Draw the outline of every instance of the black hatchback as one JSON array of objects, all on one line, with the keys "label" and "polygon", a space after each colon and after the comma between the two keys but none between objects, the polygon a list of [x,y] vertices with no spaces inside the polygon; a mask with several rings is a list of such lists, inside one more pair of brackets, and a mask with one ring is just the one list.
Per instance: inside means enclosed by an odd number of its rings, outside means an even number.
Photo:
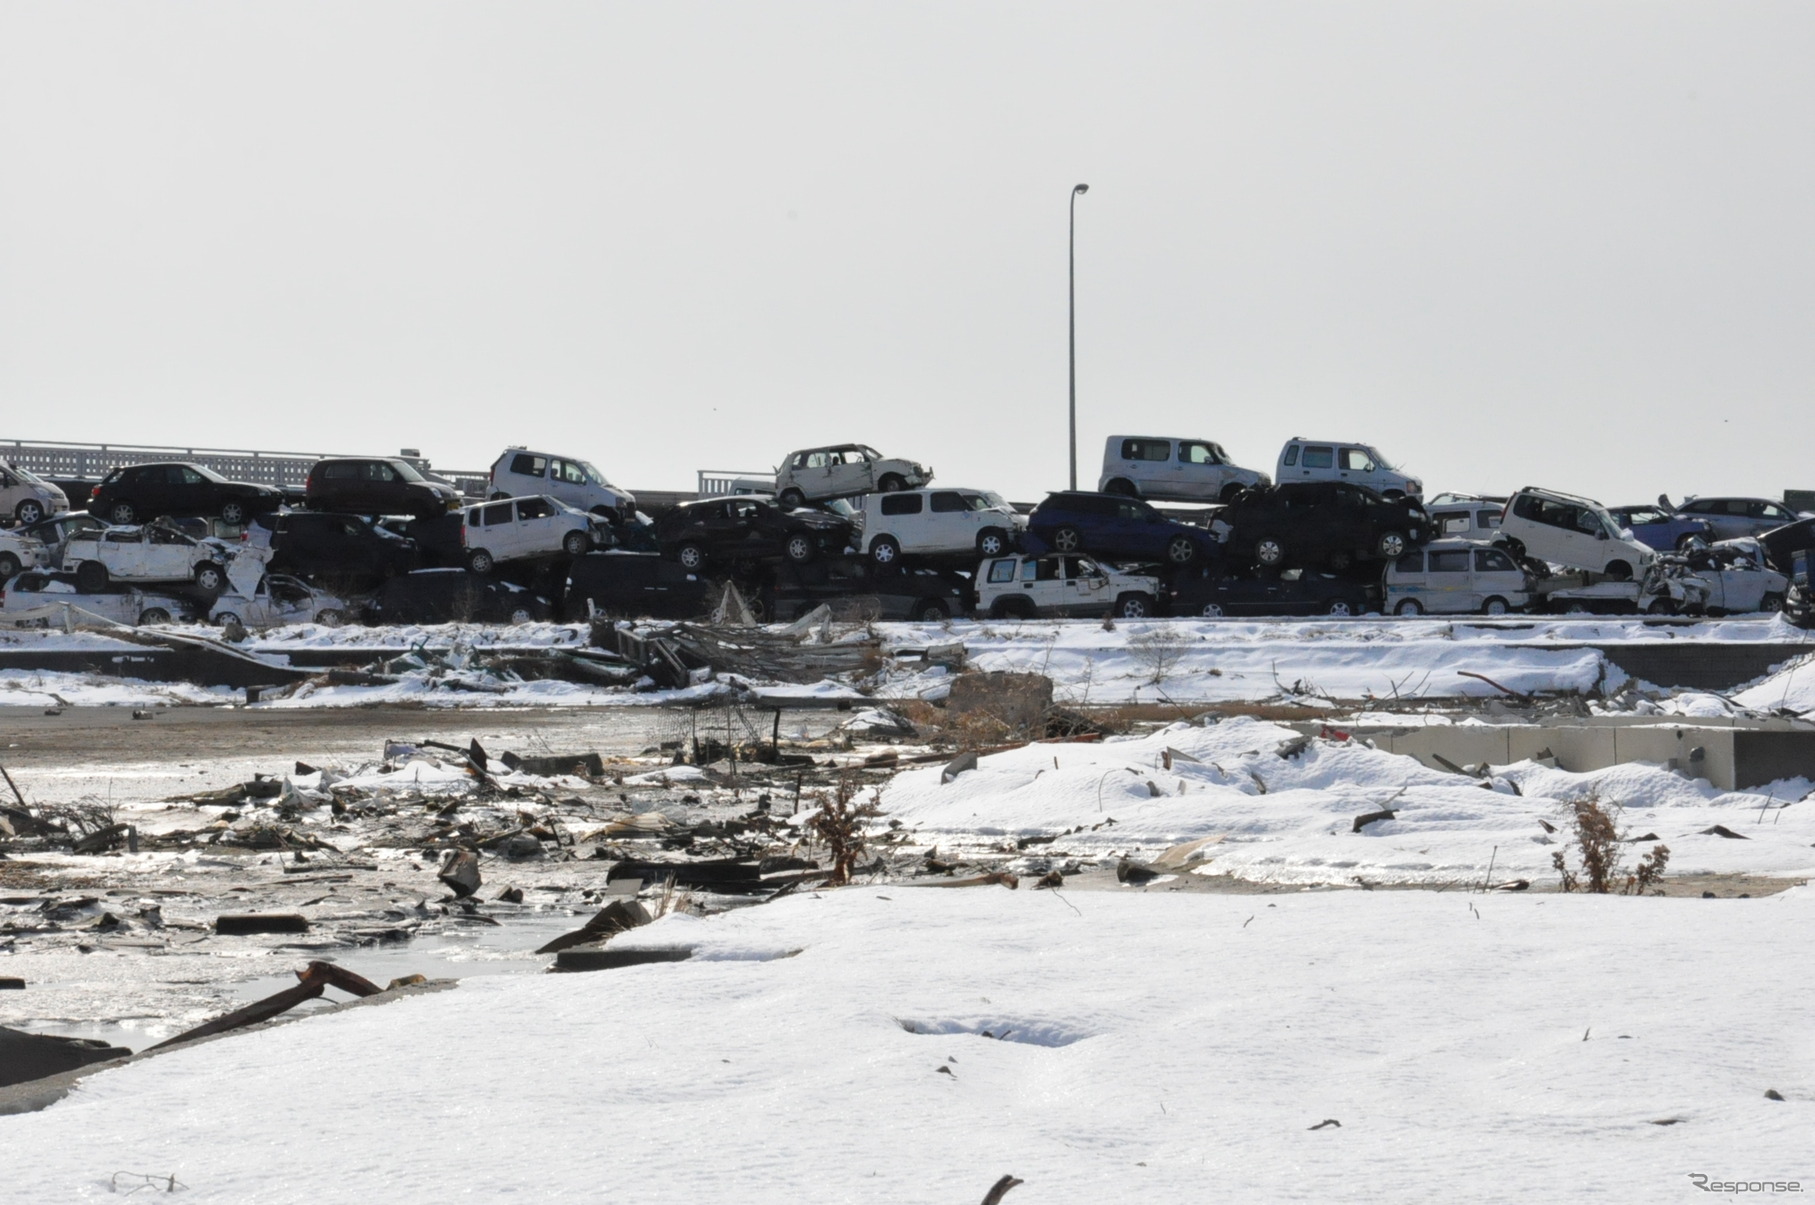
[{"label": "black hatchback", "polygon": [[1417,498],[1387,499],[1371,489],[1345,482],[1309,482],[1246,490],[1216,516],[1215,524],[1228,527],[1224,545],[1231,560],[1247,559],[1268,569],[1294,565],[1343,569],[1358,561],[1379,559],[1390,561],[1430,539],[1432,522]]},{"label": "black hatchback", "polygon": [[362,516],[315,512],[289,512],[257,517],[248,531],[248,540],[257,532],[267,531],[272,555],[268,569],[312,578],[333,579],[338,584],[369,586],[419,567],[415,542],[381,527]]},{"label": "black hatchback", "polygon": [[277,487],[231,481],[202,466],[185,462],[158,462],[115,468],[91,491],[88,513],[113,525],[133,525],[157,517],[218,517],[230,525],[241,525],[254,513],[275,509],[284,498]]},{"label": "black hatchback", "polygon": [[662,555],[693,571],[713,562],[736,563],[784,558],[795,563],[805,563],[823,555],[841,552],[850,544],[853,529],[850,520],[825,511],[806,509],[784,512],[767,499],[754,496],[731,496],[687,502],[676,506],[656,522],[656,534]]},{"label": "black hatchback", "polygon": [[410,515],[425,519],[457,509],[461,504],[460,494],[449,485],[430,480],[404,458],[331,458],[319,461],[310,469],[305,486],[305,503],[310,509],[379,515]]}]

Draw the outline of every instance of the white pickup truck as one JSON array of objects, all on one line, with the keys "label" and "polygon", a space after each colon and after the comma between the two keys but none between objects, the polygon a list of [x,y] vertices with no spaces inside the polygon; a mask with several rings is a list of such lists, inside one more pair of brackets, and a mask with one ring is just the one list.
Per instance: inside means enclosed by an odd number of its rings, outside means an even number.
[{"label": "white pickup truck", "polygon": [[1110,613],[1127,618],[1151,617],[1158,613],[1159,582],[1156,576],[1105,569],[1090,557],[1073,554],[1049,553],[1001,556],[984,560],[975,575],[976,611],[997,619],[1028,619],[1038,617],[1098,617]]}]

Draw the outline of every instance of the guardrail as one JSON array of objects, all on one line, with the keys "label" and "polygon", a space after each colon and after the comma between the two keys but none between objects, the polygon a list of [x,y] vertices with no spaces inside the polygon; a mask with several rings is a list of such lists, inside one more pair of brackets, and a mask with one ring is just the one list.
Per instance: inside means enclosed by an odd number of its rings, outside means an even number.
[{"label": "guardrail", "polygon": [[702,498],[734,494],[769,493],[774,491],[775,473],[768,471],[698,470],[697,475],[697,496]]},{"label": "guardrail", "polygon": [[[203,466],[232,479],[296,490],[303,489],[309,468],[319,459],[350,453],[278,452],[244,449],[124,444],[91,444],[56,441],[0,440],[0,460],[44,477],[60,480],[99,481],[115,468],[153,461],[181,460]],[[400,456],[426,474],[455,486],[467,497],[483,498],[490,482],[487,472],[433,470],[427,460],[408,450]]]}]

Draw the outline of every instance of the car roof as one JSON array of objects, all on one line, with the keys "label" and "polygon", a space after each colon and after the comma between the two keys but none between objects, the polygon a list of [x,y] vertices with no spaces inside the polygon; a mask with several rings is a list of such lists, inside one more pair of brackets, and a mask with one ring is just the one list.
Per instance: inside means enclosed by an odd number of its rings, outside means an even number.
[{"label": "car roof", "polygon": [[1542,487],[1528,487],[1519,488],[1516,494],[1534,494],[1568,502],[1602,509],[1606,509],[1602,504],[1595,500],[1582,496],[1567,493]]}]

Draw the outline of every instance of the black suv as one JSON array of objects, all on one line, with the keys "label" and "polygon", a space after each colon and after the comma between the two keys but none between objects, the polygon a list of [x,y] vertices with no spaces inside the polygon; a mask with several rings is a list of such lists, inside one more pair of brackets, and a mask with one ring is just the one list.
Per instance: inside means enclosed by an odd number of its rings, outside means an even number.
[{"label": "black suv", "polygon": [[1029,517],[1029,534],[1036,540],[1035,551],[1051,550],[1066,554],[1083,552],[1114,562],[1167,562],[1177,565],[1218,557],[1220,550],[1214,537],[1205,529],[1168,518],[1146,502],[1113,494],[1083,491],[1055,491],[1033,509]]},{"label": "black suv", "polygon": [[599,612],[620,616],[683,619],[697,618],[707,612],[711,583],[701,575],[650,552],[613,551],[593,552],[570,562],[562,610],[569,621],[586,620],[589,600]]},{"label": "black suv", "polygon": [[369,585],[419,567],[416,544],[360,516],[315,512],[290,512],[256,517],[247,539],[259,528],[266,529],[272,554],[269,571]]},{"label": "black suv", "polygon": [[130,525],[161,516],[218,517],[230,525],[242,525],[252,514],[277,508],[283,500],[282,491],[275,487],[231,481],[204,467],[186,462],[159,462],[115,468],[92,490],[88,506],[89,514],[115,525]]},{"label": "black suv", "polygon": [[864,556],[842,555],[803,565],[780,563],[761,587],[758,597],[768,615],[781,622],[801,617],[824,603],[832,603],[837,610],[840,600],[853,600],[854,619],[933,621],[962,616],[968,611],[969,582],[954,573],[925,567],[877,566]]},{"label": "black suv", "polygon": [[545,600],[522,586],[473,575],[462,569],[428,569],[390,578],[380,589],[369,606],[368,617],[374,623],[445,623],[450,622],[519,623],[550,619],[553,612]]},{"label": "black suv", "polygon": [[1247,490],[1217,516],[1216,522],[1228,526],[1224,547],[1233,559],[1247,558],[1270,569],[1293,565],[1343,569],[1360,560],[1393,560],[1430,537],[1431,522],[1419,500],[1409,497],[1389,500],[1371,489],[1346,482],[1307,482]]},{"label": "black suv", "polygon": [[810,508],[785,513],[766,499],[750,496],[732,496],[681,503],[656,522],[656,535],[663,555],[694,571],[712,562],[734,563],[782,558],[801,564],[822,555],[842,552],[851,541],[852,523],[841,516]]},{"label": "black suv", "polygon": [[425,519],[460,508],[462,499],[451,486],[430,480],[406,460],[399,458],[330,458],[319,461],[310,469],[305,486],[305,503],[310,509],[364,514],[409,515]]}]

